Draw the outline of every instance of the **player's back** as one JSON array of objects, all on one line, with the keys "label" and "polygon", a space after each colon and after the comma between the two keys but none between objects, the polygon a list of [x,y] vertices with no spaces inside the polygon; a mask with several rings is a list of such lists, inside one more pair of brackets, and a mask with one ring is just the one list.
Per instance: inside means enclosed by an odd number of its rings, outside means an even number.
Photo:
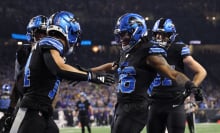
[{"label": "player's back", "polygon": [[[46,65],[45,62],[43,55],[44,52],[49,50],[53,48],[53,49],[57,49],[58,45],[62,50],[62,43],[57,40],[53,38],[44,38],[37,44],[35,49],[33,49],[28,59],[27,63],[25,67],[24,82],[24,86],[26,90],[23,100],[22,99],[21,107],[26,107],[34,109],[38,109],[48,111],[48,109],[51,109],[51,104],[55,96],[58,89],[60,83],[60,79],[57,76],[53,75]],[[61,53],[62,51],[57,50]]]},{"label": "player's back", "polygon": [[13,91],[16,91],[16,94],[20,95],[19,96],[19,97],[23,97],[22,96],[24,92],[23,85],[24,72],[24,68],[30,53],[32,48],[32,45],[30,44],[24,44],[20,46],[19,45],[16,51],[15,73],[15,85]]}]

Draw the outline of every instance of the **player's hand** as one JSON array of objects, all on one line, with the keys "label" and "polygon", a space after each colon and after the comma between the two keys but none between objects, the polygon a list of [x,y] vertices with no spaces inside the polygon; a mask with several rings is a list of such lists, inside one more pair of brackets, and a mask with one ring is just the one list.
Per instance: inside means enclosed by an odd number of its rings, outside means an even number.
[{"label": "player's hand", "polygon": [[195,84],[193,82],[189,81],[185,84],[186,92],[187,96],[189,96],[192,92],[194,94],[196,102],[197,101],[202,101],[203,99],[203,97],[202,92],[200,87],[195,86]]},{"label": "player's hand", "polygon": [[91,70],[89,68],[85,68],[81,66],[78,64],[76,64],[76,68],[81,71],[88,72]]},{"label": "player's hand", "polygon": [[96,72],[97,73],[92,72],[88,72],[88,81],[100,84],[104,84],[110,86],[111,85],[115,82],[115,78],[113,74],[106,73]]},{"label": "player's hand", "polygon": [[5,131],[5,133],[10,131],[12,125],[14,120],[13,109],[11,108],[9,109],[8,109],[6,113],[4,115],[0,120],[0,132],[4,133]]},{"label": "player's hand", "polygon": [[199,87],[196,87],[194,83],[191,81],[187,81],[185,85],[185,92],[188,97],[192,92],[198,88]]},{"label": "player's hand", "polygon": [[114,61],[112,67],[118,67],[119,65],[119,61]]},{"label": "player's hand", "polygon": [[194,91],[193,94],[194,92],[195,101],[203,101],[203,94],[201,88],[196,89],[198,90],[194,90]]}]

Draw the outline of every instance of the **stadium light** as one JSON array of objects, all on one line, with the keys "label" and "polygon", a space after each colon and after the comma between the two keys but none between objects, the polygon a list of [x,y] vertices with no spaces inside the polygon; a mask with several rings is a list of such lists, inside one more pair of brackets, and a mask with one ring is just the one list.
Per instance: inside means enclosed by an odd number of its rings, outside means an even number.
[{"label": "stadium light", "polygon": [[19,42],[18,40],[17,45],[22,45],[24,43],[20,41]]},{"label": "stadium light", "polygon": [[92,51],[95,53],[99,52],[99,47],[96,45],[95,44],[92,48]]},{"label": "stadium light", "polygon": [[149,19],[149,17],[145,17],[145,21],[148,21]]}]

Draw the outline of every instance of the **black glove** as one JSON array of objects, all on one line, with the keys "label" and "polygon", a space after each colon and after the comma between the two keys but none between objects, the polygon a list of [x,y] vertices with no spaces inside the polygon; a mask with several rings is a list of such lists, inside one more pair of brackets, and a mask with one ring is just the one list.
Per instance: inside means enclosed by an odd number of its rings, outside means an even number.
[{"label": "black glove", "polygon": [[78,64],[76,64],[76,68],[81,71],[87,72],[92,71],[88,68],[85,68],[81,66]]},{"label": "black glove", "polygon": [[189,81],[187,83],[186,81],[185,87],[187,96],[189,96],[192,92],[194,94],[196,102],[197,101],[202,101],[203,99],[203,97],[202,92],[200,87],[195,86],[195,84],[193,82]]},{"label": "black glove", "polygon": [[99,84],[104,84],[109,86],[113,84],[115,82],[114,78],[115,79],[114,75],[113,74],[105,73],[98,72],[96,73],[92,72],[88,72],[88,81],[93,82]]},{"label": "black glove", "polygon": [[187,81],[185,84],[185,89],[186,89],[184,93],[184,98],[187,98],[189,95],[190,97],[190,95],[192,92],[192,88],[195,86],[193,82],[191,81]]},{"label": "black glove", "polygon": [[192,93],[194,93],[195,101],[203,101],[203,94],[201,88],[199,88]]},{"label": "black glove", "polygon": [[187,81],[185,84],[186,94],[187,92],[190,96],[191,93],[193,93],[199,89],[201,88],[196,86],[195,85],[192,81]]}]

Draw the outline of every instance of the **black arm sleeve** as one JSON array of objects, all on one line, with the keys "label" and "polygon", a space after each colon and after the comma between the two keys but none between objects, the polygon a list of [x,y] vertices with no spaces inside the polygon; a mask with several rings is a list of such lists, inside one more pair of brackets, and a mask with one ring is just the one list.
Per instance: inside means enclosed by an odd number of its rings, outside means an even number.
[{"label": "black arm sleeve", "polygon": [[83,74],[72,72],[60,69],[55,62],[50,52],[51,51],[44,51],[43,55],[45,63],[48,68],[52,74],[64,79],[66,79],[72,81],[86,81],[88,80],[88,76]]}]

